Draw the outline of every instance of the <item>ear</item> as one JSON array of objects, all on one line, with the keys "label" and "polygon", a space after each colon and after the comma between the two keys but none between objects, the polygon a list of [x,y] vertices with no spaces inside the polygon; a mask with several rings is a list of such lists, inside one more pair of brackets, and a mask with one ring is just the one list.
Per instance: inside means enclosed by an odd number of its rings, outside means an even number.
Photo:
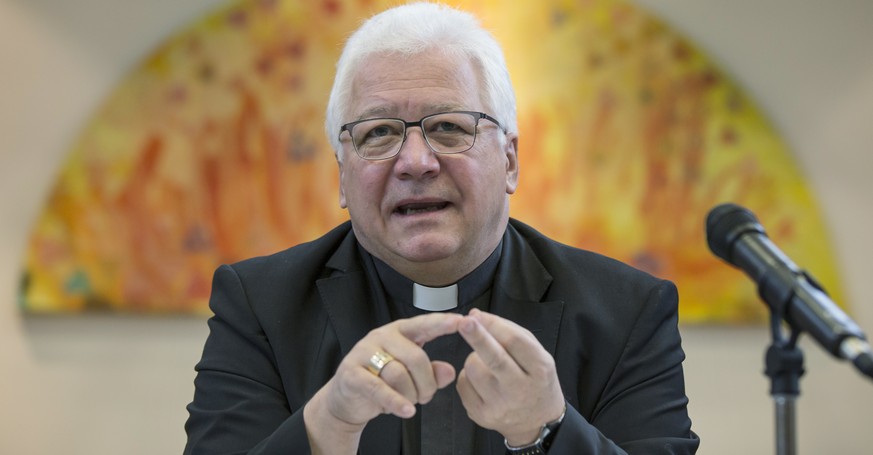
[{"label": "ear", "polygon": [[343,163],[341,159],[338,155],[335,155],[337,161],[339,178],[339,204],[342,209],[347,209],[348,206],[344,190],[344,172]]},{"label": "ear", "polygon": [[505,142],[504,143],[504,151],[506,158],[506,190],[507,194],[512,194],[516,191],[518,184],[519,167],[518,164],[518,137],[517,133],[507,133]]}]

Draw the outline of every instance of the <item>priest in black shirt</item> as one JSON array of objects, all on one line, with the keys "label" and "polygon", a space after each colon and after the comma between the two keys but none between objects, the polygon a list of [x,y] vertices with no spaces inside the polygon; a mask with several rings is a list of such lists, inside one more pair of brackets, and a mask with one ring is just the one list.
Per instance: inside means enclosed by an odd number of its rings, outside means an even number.
[{"label": "priest in black shirt", "polygon": [[474,454],[694,453],[699,443],[688,418],[682,366],[684,358],[677,326],[677,294],[674,285],[597,254],[559,244],[509,216],[509,198],[517,189],[519,167],[515,98],[500,45],[467,13],[438,4],[417,3],[393,8],[371,18],[350,37],[341,56],[327,110],[326,126],[339,166],[341,206],[348,209],[350,219],[319,239],[273,255],[218,268],[212,285],[210,328],[189,409],[187,453],[318,454]]}]

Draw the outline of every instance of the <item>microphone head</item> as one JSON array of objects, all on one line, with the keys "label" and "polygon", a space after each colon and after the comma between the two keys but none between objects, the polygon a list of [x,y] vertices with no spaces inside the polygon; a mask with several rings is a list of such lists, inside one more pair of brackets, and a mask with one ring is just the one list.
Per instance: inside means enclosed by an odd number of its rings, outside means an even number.
[{"label": "microphone head", "polygon": [[711,251],[717,256],[731,264],[735,264],[733,260],[733,245],[740,236],[748,232],[755,232],[765,236],[765,231],[753,213],[747,209],[738,205],[730,203],[726,203],[717,206],[711,210],[707,217],[706,224],[706,230],[707,242]]}]

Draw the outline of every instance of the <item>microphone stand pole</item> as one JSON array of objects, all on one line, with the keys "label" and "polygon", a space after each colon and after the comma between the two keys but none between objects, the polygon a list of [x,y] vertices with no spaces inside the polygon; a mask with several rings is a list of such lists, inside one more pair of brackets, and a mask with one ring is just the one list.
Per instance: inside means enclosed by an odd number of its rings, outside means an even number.
[{"label": "microphone stand pole", "polygon": [[775,409],[776,455],[796,455],[796,400],[799,395],[799,378],[804,374],[803,361],[803,353],[797,344],[800,331],[792,330],[790,338],[786,339],[782,332],[781,322],[783,318],[778,314],[771,314],[771,322],[772,344],[768,347],[765,358],[766,369],[765,373],[771,380],[771,395],[774,401]]}]

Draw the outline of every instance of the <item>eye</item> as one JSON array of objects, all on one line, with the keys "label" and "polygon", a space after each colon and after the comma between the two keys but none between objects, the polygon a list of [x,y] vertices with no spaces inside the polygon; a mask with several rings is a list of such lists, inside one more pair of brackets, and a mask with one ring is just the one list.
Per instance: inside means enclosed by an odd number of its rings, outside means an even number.
[{"label": "eye", "polygon": [[437,115],[429,119],[425,124],[428,134],[435,135],[470,135],[475,134],[476,121],[474,117],[463,113],[447,113]]},{"label": "eye", "polygon": [[455,123],[448,121],[440,121],[434,125],[431,131],[438,132],[461,132],[465,130],[459,125]]},{"label": "eye", "polygon": [[400,134],[395,125],[381,124],[383,125],[377,125],[367,130],[365,136],[367,138],[378,138],[393,135]]},{"label": "eye", "polygon": [[403,127],[402,123],[388,119],[374,119],[374,120],[363,122],[354,127],[353,136],[356,144],[360,145],[367,144],[383,144],[387,141],[392,141],[402,135]]}]

